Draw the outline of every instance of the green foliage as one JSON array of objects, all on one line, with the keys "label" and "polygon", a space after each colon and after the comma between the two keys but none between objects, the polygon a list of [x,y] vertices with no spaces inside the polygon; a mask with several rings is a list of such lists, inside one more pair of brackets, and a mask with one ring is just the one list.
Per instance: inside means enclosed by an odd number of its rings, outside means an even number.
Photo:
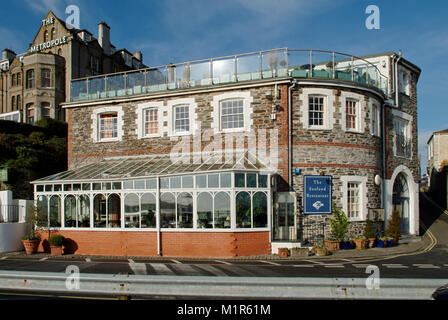
[{"label": "green foliage", "polygon": [[330,226],[332,231],[332,235],[338,240],[343,240],[345,236],[349,229],[349,226],[350,222],[349,222],[347,217],[341,208],[337,208],[334,202],[332,200],[332,210],[333,218],[330,218]]},{"label": "green foliage", "polygon": [[363,235],[367,238],[375,238],[375,234],[373,229],[372,222],[370,220],[366,220],[366,224],[365,226],[364,233]]},{"label": "green foliage", "polygon": [[51,236],[48,241],[49,241],[50,245],[55,246],[62,246],[64,244],[64,240],[65,240],[64,236],[57,234],[52,236]]},{"label": "green foliage", "polygon": [[46,118],[36,122],[36,126],[26,124],[0,120],[0,165],[6,164],[9,168],[9,180],[5,185],[12,190],[17,198],[29,199],[33,199],[33,187],[28,182],[56,173],[67,170],[67,124],[57,120]]},{"label": "green foliage", "polygon": [[391,217],[388,222],[385,232],[387,236],[392,238],[396,241],[398,241],[399,237],[401,236],[400,227],[400,217],[399,212],[394,210]]},{"label": "green foliage", "polygon": [[40,237],[35,233],[36,229],[43,227],[45,227],[47,222],[47,217],[43,210],[41,206],[37,205],[35,206],[30,206],[27,210],[27,214],[25,220],[25,222],[29,224],[30,226],[30,230],[29,234],[25,235],[23,239],[24,240],[40,240]]}]

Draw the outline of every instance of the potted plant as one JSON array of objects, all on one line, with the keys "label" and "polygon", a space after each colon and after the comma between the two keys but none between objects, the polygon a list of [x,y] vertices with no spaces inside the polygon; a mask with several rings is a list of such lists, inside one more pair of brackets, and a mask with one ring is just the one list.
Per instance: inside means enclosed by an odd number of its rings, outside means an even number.
[{"label": "potted plant", "polygon": [[371,248],[374,246],[376,238],[375,235],[374,231],[373,230],[372,223],[369,219],[365,221],[367,222],[366,223],[364,231],[364,237],[367,239],[368,243],[368,247]]},{"label": "potted plant", "polygon": [[36,232],[37,229],[45,225],[46,217],[44,216],[42,208],[39,206],[29,206],[27,214],[25,220],[28,225],[30,229],[29,233],[22,238],[22,242],[24,246],[25,250],[27,254],[32,254],[37,252],[38,247],[41,240],[40,236]]},{"label": "potted plant", "polygon": [[62,250],[65,238],[61,235],[59,234],[55,234],[49,238],[49,242],[51,250],[51,255],[62,255]]},{"label": "potted plant", "polygon": [[279,247],[278,252],[279,257],[283,258],[287,258],[289,254],[289,252],[288,248],[280,248]]},{"label": "potted plant", "polygon": [[290,250],[290,253],[291,257],[308,256],[309,252],[309,249],[305,247],[306,248],[300,247],[295,247]]},{"label": "potted plant", "polygon": [[329,251],[338,250],[341,248],[341,242],[344,238],[349,228],[349,222],[347,217],[341,208],[337,208],[334,202],[332,202],[332,212],[333,216],[330,220],[330,225],[332,232],[332,236],[329,240],[325,240],[326,246]]},{"label": "potted plant", "polygon": [[344,237],[344,238],[341,242],[341,248],[342,250],[346,250],[353,249],[353,244],[351,240],[352,239],[350,239],[346,237]]},{"label": "potted plant", "polygon": [[387,238],[385,236],[381,236],[378,240],[377,242],[377,246],[380,248],[388,247],[387,246]]},{"label": "potted plant", "polygon": [[315,251],[317,256],[326,256],[328,253],[328,251],[324,243],[319,243],[321,244],[318,244]]},{"label": "potted plant", "polygon": [[359,250],[366,249],[367,245],[367,242],[365,238],[363,237],[359,237],[361,238],[357,238],[353,239],[353,241],[355,244],[357,250]]},{"label": "potted plant", "polygon": [[391,217],[388,222],[386,229],[386,235],[391,238],[393,239],[393,243],[394,245],[398,244],[399,237],[401,236],[400,227],[400,216],[398,211],[394,210]]}]

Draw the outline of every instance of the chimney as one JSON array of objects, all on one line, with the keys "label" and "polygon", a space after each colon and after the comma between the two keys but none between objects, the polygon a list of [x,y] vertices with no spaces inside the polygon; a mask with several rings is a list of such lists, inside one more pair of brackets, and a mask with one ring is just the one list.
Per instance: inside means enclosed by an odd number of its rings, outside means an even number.
[{"label": "chimney", "polygon": [[110,37],[110,27],[104,22],[100,22],[98,25],[98,41],[100,45],[103,49],[106,54],[109,55],[111,50]]},{"label": "chimney", "polygon": [[133,53],[133,57],[135,57],[138,61],[142,62],[142,52],[140,51],[135,52]]},{"label": "chimney", "polygon": [[11,50],[6,48],[7,49],[2,50],[2,60],[6,60],[6,59],[10,60],[15,59],[13,58],[17,55],[16,54],[15,52]]}]

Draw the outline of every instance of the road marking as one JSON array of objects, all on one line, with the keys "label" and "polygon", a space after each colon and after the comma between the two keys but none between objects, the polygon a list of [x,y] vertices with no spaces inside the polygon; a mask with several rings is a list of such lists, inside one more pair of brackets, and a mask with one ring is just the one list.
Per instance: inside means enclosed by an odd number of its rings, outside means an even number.
[{"label": "road marking", "polygon": [[304,260],[302,261],[310,262],[320,265],[326,264],[325,263],[317,261],[309,260]]},{"label": "road marking", "polygon": [[254,274],[240,267],[234,265],[230,266],[224,265],[220,267],[235,273],[238,275],[243,276],[254,276]]},{"label": "road marking", "polygon": [[448,264],[447,264],[442,265],[448,267]]},{"label": "road marking", "polygon": [[381,265],[387,268],[410,268],[407,266],[405,266],[401,264],[383,264]]},{"label": "road marking", "polygon": [[44,257],[44,258],[39,259],[39,261],[44,261],[48,259],[48,257]]},{"label": "road marking", "polygon": [[173,268],[177,271],[182,274],[186,273],[189,275],[200,275],[200,272],[192,266],[187,264],[176,264],[171,267]]},{"label": "road marking", "polygon": [[413,264],[413,266],[415,266],[419,268],[431,268],[438,269],[441,267],[439,266],[435,266],[431,264]]},{"label": "road marking", "polygon": [[281,266],[281,264],[269,261],[259,260],[259,262],[260,262],[272,265]]},{"label": "road marking", "polygon": [[306,264],[308,265],[293,265],[293,267],[303,267],[308,268],[312,268],[316,265]]},{"label": "road marking", "polygon": [[129,263],[134,263],[136,262],[132,259],[128,259]]},{"label": "road marking", "polygon": [[4,260],[8,258],[8,256],[3,256],[5,257],[0,258],[0,260]]},{"label": "road marking", "polygon": [[330,264],[326,265],[321,265],[327,268],[344,268],[344,265],[336,264]]},{"label": "road marking", "polygon": [[133,262],[129,263],[129,265],[135,275],[147,275],[147,271],[146,264],[142,263],[138,263]]},{"label": "road marking", "polygon": [[366,268],[372,264],[352,264],[352,266],[354,266],[356,268]]},{"label": "road marking", "polygon": [[233,264],[225,261],[217,260],[215,260],[213,261],[228,265],[232,265]]},{"label": "road marking", "polygon": [[164,264],[162,263],[152,263],[148,264],[156,271],[156,274],[165,275],[175,275],[175,273]]},{"label": "road marking", "polygon": [[228,274],[225,273],[221,270],[217,268],[210,265],[204,264],[200,264],[202,265],[196,265],[194,266],[200,269],[204,270],[210,273],[211,273],[216,276],[224,276],[228,277]]},{"label": "road marking", "polygon": [[170,260],[177,264],[182,264],[180,261],[173,259]]},{"label": "road marking", "polygon": [[86,258],[86,260],[85,258],[86,262],[91,262],[91,258]]}]

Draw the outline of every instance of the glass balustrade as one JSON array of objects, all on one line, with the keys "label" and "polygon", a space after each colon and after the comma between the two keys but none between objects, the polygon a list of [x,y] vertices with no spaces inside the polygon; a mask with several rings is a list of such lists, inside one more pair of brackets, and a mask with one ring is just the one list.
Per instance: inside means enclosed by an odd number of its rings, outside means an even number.
[{"label": "glass balustrade", "polygon": [[120,73],[71,80],[71,102],[103,99],[136,95],[173,90],[177,90],[231,83],[277,78],[304,78],[329,79],[354,82],[368,86],[376,87],[388,95],[388,78],[381,73],[376,65],[364,59],[336,52],[317,50],[295,50],[283,48],[211,59],[187,62]]}]

